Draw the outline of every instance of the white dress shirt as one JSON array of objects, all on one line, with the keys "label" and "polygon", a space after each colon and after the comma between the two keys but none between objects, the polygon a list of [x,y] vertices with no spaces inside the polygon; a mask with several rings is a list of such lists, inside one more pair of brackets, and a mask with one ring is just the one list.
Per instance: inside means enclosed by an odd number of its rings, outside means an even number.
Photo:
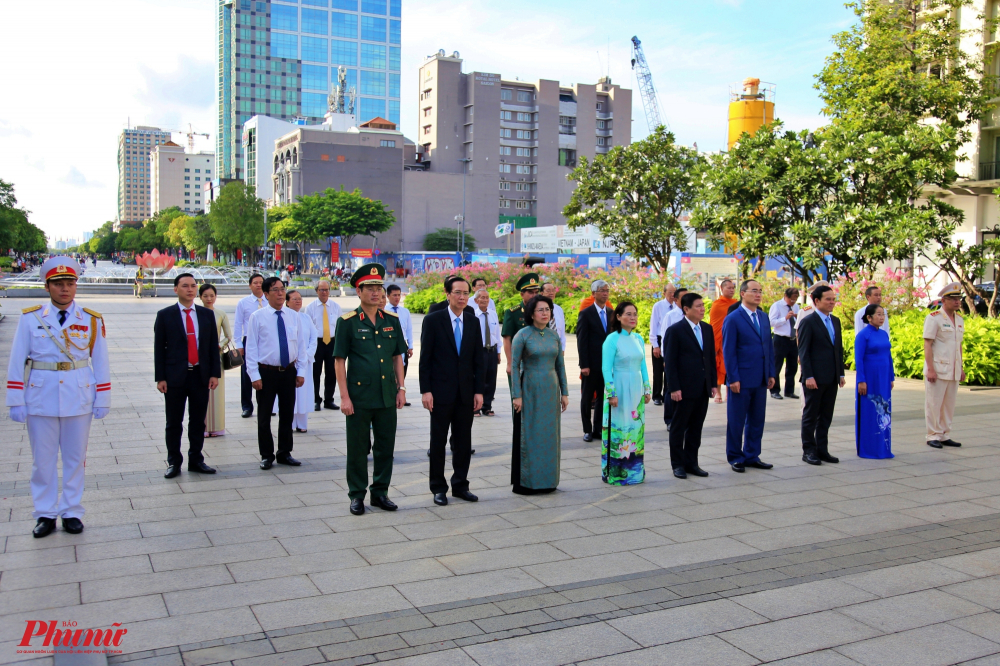
[{"label": "white dress shirt", "polygon": [[[662,299],[654,304],[651,315],[649,328],[651,336],[656,335],[660,335],[664,317],[671,311],[679,308],[670,301],[666,299]],[[656,346],[658,341],[651,339],[650,341],[652,346]]]},{"label": "white dress shirt", "polygon": [[236,309],[234,328],[234,343],[237,348],[243,348],[243,338],[246,337],[247,325],[249,318],[254,312],[267,306],[267,302],[263,295],[259,298],[251,294],[245,297],[238,302]]},{"label": "white dress shirt", "polygon": [[413,339],[411,314],[409,310],[401,305],[394,306],[388,303],[385,310],[397,315],[399,319],[401,329],[403,333],[409,349],[413,350]]},{"label": "white dress shirt", "polygon": [[485,349],[486,341],[486,332],[489,330],[494,351],[499,352],[499,346],[502,341],[500,325],[496,313],[488,309],[485,313],[477,307],[476,311],[476,315],[480,322],[483,346]]},{"label": "white dress shirt", "polygon": [[[868,306],[866,305],[858,310],[854,318],[855,330],[855,335],[857,335],[862,329],[868,325],[863,319],[864,313]],[[890,330],[889,326],[890,324],[888,316],[886,315],[884,323],[879,329],[883,330],[889,335]]]},{"label": "white dress shirt", "polygon": [[697,340],[699,338],[699,334],[701,334],[701,348],[704,349],[704,335],[700,327],[700,323],[696,323],[685,317],[685,321],[689,324]]},{"label": "white dress shirt", "polygon": [[553,326],[558,333],[561,343],[562,350],[565,351],[566,347],[565,320],[564,310],[558,304],[553,304],[553,309],[552,318]]},{"label": "white dress shirt", "polygon": [[785,337],[792,337],[794,335],[790,321],[785,318],[790,310],[797,316],[801,307],[797,302],[789,306],[783,297],[782,299],[774,303],[769,310],[769,317],[774,335]]},{"label": "white dress shirt", "polygon": [[666,337],[666,332],[669,327],[681,321],[684,317],[682,308],[674,306],[670,310],[666,312],[663,318],[660,330],[658,334],[660,338],[661,357],[663,357],[665,351]]},{"label": "white dress shirt", "polygon": [[180,314],[183,328],[187,333],[187,315],[184,310],[190,309],[190,313],[193,323],[196,346],[198,346],[200,330],[197,313],[194,303],[191,304],[190,308],[186,308],[179,300],[177,304],[180,310]]},{"label": "white dress shirt", "polygon": [[464,310],[456,315],[450,306],[446,308],[446,309],[450,317],[450,326],[453,336],[457,320],[459,330],[464,339],[464,325],[463,318]]},{"label": "white dress shirt", "polygon": [[[761,327],[761,331],[762,333],[765,319],[762,310],[759,308],[755,311],[749,309],[745,304],[741,303],[739,307],[745,311],[750,318],[752,325],[756,317],[757,326]],[[754,312],[758,313],[755,316]]]},{"label": "white dress shirt", "polygon": [[[323,336],[323,304],[318,298],[308,304],[304,310],[304,314],[310,317],[313,325],[318,333],[316,338],[320,340]],[[337,321],[342,315],[342,311],[339,305],[335,303],[332,299],[328,299],[326,305],[327,317],[329,325],[331,340],[334,338]]]},{"label": "white dress shirt", "polygon": [[[260,380],[259,364],[277,366],[281,365],[277,320],[279,311],[269,305],[257,311],[251,316],[247,325],[245,355],[246,368],[251,381]],[[307,352],[311,333],[299,318],[299,313],[283,306],[280,311],[285,327],[289,364],[294,363],[297,376],[304,378],[309,356]]]}]

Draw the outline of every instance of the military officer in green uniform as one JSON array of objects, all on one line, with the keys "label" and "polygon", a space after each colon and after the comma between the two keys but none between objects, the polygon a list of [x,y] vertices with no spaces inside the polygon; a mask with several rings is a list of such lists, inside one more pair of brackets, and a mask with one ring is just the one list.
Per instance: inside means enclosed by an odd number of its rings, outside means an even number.
[{"label": "military officer in green uniform", "polygon": [[[524,305],[540,292],[541,282],[538,273],[525,273],[518,281],[516,287],[522,296],[522,304],[511,308],[504,313],[501,333],[504,352],[507,361],[506,370],[509,388],[512,380],[512,368],[511,345],[513,337],[522,329],[528,325],[524,317]],[[513,429],[512,450],[515,461],[519,460],[521,435],[521,417],[520,412],[512,410]],[[512,483],[517,483],[514,477],[520,465],[512,465]]]},{"label": "military officer in green uniform", "polygon": [[[334,346],[337,380],[342,397],[341,410],[346,417],[347,461],[346,477],[351,501],[350,512],[356,516],[365,512],[364,499],[368,489],[371,493],[371,505],[392,512],[398,508],[387,496],[391,479],[398,410],[405,404],[403,357],[409,349],[397,316],[378,307],[382,299],[385,268],[374,262],[361,267],[353,274],[350,283],[357,291],[362,306],[343,315],[337,322]],[[367,458],[369,451],[373,452],[374,469],[370,489],[368,485]]]}]

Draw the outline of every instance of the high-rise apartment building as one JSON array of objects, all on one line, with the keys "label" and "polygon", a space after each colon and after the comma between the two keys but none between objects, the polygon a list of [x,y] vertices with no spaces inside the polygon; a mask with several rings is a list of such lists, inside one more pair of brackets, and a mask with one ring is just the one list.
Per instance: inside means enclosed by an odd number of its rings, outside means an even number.
[{"label": "high-rise apartment building", "polygon": [[513,216],[517,228],[565,224],[561,210],[568,203],[575,184],[566,180],[580,156],[592,157],[631,142],[631,91],[614,84],[606,77],[593,84],[563,84],[549,79],[530,82],[505,78],[499,74],[479,72],[463,73],[460,54],[441,51],[427,58],[419,69],[417,164],[406,164],[404,208],[404,249],[417,249],[418,239],[462,214],[464,201],[466,230],[472,233],[480,247],[503,247],[508,239],[495,239],[493,231],[497,223]]},{"label": "high-rise apartment building", "polygon": [[151,181],[151,200],[153,213],[175,206],[188,213],[195,214],[204,211],[206,206],[202,197],[204,183],[212,181],[215,164],[215,154],[209,151],[194,153],[185,152],[184,148],[171,141],[156,147],[150,154],[149,161]]},{"label": "high-rise apartment building", "polygon": [[217,173],[224,178],[244,178],[243,124],[256,114],[287,120],[303,117],[307,123],[321,123],[327,111],[327,97],[339,65],[347,69],[347,87],[356,89],[355,113],[361,122],[380,116],[399,123],[400,73],[401,0],[267,0],[218,0],[218,96]]},{"label": "high-rise apartment building", "polygon": [[156,127],[139,126],[123,130],[119,137],[117,158],[119,175],[117,217],[120,224],[136,226],[151,216],[151,185],[149,155],[153,149],[170,141],[171,133]]}]

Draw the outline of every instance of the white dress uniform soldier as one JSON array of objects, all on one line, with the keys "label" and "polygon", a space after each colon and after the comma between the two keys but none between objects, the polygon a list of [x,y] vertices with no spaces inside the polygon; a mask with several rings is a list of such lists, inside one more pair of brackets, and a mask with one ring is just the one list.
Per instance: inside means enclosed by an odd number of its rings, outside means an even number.
[{"label": "white dress uniform soldier", "polygon": [[[30,483],[37,522],[32,534],[38,539],[55,530],[57,517],[61,517],[64,529],[74,535],[82,532],[84,468],[92,418],[105,418],[110,408],[110,372],[104,322],[101,314],[79,306],[75,301],[78,266],[71,257],[57,256],[46,261],[41,268],[51,300],[49,304],[24,308],[16,331],[8,367],[6,403],[12,420],[26,424],[33,456],[32,474]],[[63,467],[63,490],[60,498],[57,459],[61,453]]]},{"label": "white dress uniform soldier", "polygon": [[927,430],[927,445],[939,449],[943,446],[958,447],[962,445],[949,438],[954,413],[958,384],[965,379],[962,349],[964,333],[964,321],[960,313],[962,297],[960,283],[948,284],[939,294],[941,301],[941,309],[930,314],[925,318],[923,334],[924,341],[925,363],[923,368],[925,391],[925,415]]}]

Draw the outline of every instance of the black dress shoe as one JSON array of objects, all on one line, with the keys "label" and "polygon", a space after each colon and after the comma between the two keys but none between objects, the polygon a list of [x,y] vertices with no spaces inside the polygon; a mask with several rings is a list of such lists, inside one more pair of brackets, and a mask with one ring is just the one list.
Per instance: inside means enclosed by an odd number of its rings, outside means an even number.
[{"label": "black dress shoe", "polygon": [[322,403],[320,401],[316,401],[315,404],[315,410],[313,411],[321,411],[322,407]]},{"label": "black dress shoe", "polygon": [[188,472],[193,472],[205,474],[216,474],[216,469],[209,466],[203,461],[196,463],[190,463],[188,467]]},{"label": "black dress shoe", "polygon": [[404,406],[411,406],[411,403],[407,402],[406,403],[405,401]]},{"label": "black dress shoe", "polygon": [[686,468],[686,472],[695,476],[701,477],[705,477],[709,476],[709,473],[697,466]]},{"label": "black dress shoe", "polygon": [[734,463],[730,465],[734,472],[741,473],[745,473],[745,465],[742,463]]},{"label": "black dress shoe", "polygon": [[784,397],[791,399],[800,399],[800,396],[797,395],[793,393],[786,393]]},{"label": "black dress shoe", "polygon": [[260,463],[260,468],[263,470],[267,470],[272,469],[273,461],[269,459],[262,459]]},{"label": "black dress shoe", "polygon": [[956,447],[962,447],[961,443],[955,442],[954,440],[948,439],[946,440],[942,440],[941,443],[943,446]]},{"label": "black dress shoe", "polygon": [[241,414],[242,418],[250,418],[252,415],[252,410],[243,410]]},{"label": "black dress shoe", "polygon": [[942,449],[943,447],[941,442],[934,440],[929,440],[926,442],[928,446],[938,449]]},{"label": "black dress shoe", "polygon": [[653,399],[653,404],[658,406],[662,406],[663,402],[662,399]]},{"label": "black dress shoe", "polygon": [[771,392],[770,394],[773,399],[783,400],[783,398],[781,394],[777,392]]},{"label": "black dress shoe", "polygon": [[469,502],[477,502],[479,498],[474,494],[467,490],[462,491],[453,491],[452,496]]},{"label": "black dress shoe", "polygon": [[773,468],[773,464],[766,463],[760,460],[756,460],[758,461],[744,463],[746,467],[751,467],[759,469],[768,470]]},{"label": "black dress shoe", "polygon": [[812,454],[805,454],[801,457],[803,461],[811,465],[821,465],[822,461],[816,456]]},{"label": "black dress shoe", "polygon": [[296,427],[295,430],[295,432],[302,433],[307,433],[307,430]]},{"label": "black dress shoe", "polygon": [[177,476],[181,473],[181,467],[178,463],[178,465],[170,465],[164,475],[164,478],[169,479],[173,478]]},{"label": "black dress shoe", "polygon": [[82,533],[84,529],[84,525],[80,519],[75,517],[62,517],[62,524],[65,531],[71,534],[78,534]]},{"label": "black dress shoe", "polygon": [[686,479],[687,475],[683,467],[678,467],[673,469],[673,474],[676,478],[681,479]]},{"label": "black dress shoe", "polygon": [[365,507],[363,499],[352,499],[350,507],[350,513],[354,515],[362,515],[365,511]]},{"label": "black dress shoe", "polygon": [[835,464],[839,463],[839,458],[828,454],[818,456],[821,461],[828,463]]},{"label": "black dress shoe", "polygon": [[332,400],[324,403],[324,407],[327,409],[334,410],[339,410],[339,406],[333,401]]},{"label": "black dress shoe", "polygon": [[45,518],[43,517],[38,519],[32,533],[34,538],[42,538],[52,533],[56,527],[56,520],[53,518]]},{"label": "black dress shoe", "polygon": [[[433,496],[433,500],[436,505],[443,506],[447,505],[448,501],[446,493],[435,493]],[[373,500],[373,504],[375,503]]]},{"label": "black dress shoe", "polygon": [[373,496],[370,501],[371,504],[387,511],[395,511],[399,507],[386,497],[388,496],[375,497]]},{"label": "black dress shoe", "polygon": [[584,442],[590,442],[594,439],[591,433],[585,433],[583,437]]},{"label": "black dress shoe", "polygon": [[301,462],[289,455],[287,456],[275,458],[278,464],[292,466],[300,466]]}]

